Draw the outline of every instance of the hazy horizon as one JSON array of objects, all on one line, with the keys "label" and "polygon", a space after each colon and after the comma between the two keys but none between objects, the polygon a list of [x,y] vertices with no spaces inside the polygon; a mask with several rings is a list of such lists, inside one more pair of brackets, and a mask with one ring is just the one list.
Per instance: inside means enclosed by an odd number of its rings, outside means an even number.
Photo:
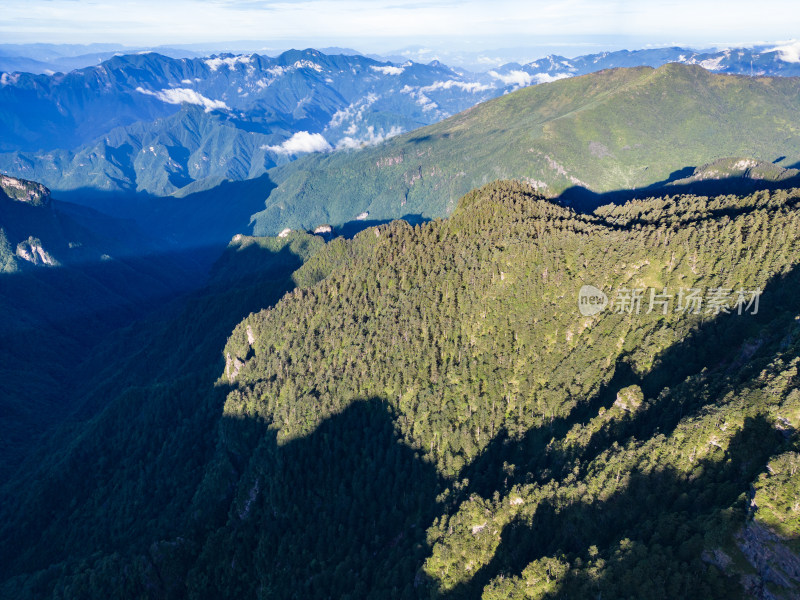
[{"label": "hazy horizon", "polygon": [[635,50],[677,47],[699,51],[715,51],[727,48],[762,46],[771,50],[779,47],[791,62],[800,49],[800,42],[793,40],[718,41],[714,42],[680,40],[655,42],[639,37],[586,36],[573,39],[568,37],[519,40],[517,44],[509,43],[502,45],[499,40],[453,40],[443,39],[394,47],[381,48],[360,40],[327,41],[307,39],[285,40],[236,40],[209,42],[134,45],[104,42],[72,43],[34,42],[0,43],[0,57],[16,56],[48,61],[64,58],[99,55],[101,61],[103,54],[131,53],[172,49],[171,56],[205,56],[228,53],[237,54],[257,53],[274,57],[287,50],[312,48],[330,52],[335,49],[394,60],[410,60],[421,63],[437,60],[449,65],[476,71],[484,71],[510,62],[526,63],[551,55],[558,55],[571,59],[580,56],[623,50]]},{"label": "hazy horizon", "polygon": [[308,0],[275,2],[270,0],[178,0],[168,3],[145,0],[96,2],[75,0],[7,0],[0,20],[0,34],[4,44],[53,43],[112,43],[135,47],[170,46],[216,46],[263,40],[270,48],[348,46],[365,53],[389,53],[411,46],[425,46],[436,52],[471,52],[513,48],[542,48],[542,56],[560,47],[565,55],[626,48],[679,45],[697,48],[750,45],[796,39],[800,25],[800,15],[792,3],[781,0],[770,3],[769,11],[753,11],[752,4],[739,0],[727,3],[721,11],[717,2],[677,0],[666,2],[600,2],[581,0],[553,3],[506,0],[492,3],[478,2],[396,0],[368,3],[364,0]]}]

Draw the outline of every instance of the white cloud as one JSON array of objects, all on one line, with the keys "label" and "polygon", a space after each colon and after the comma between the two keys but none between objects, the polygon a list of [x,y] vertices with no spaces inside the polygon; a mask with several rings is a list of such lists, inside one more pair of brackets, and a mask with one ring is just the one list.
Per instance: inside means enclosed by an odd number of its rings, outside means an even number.
[{"label": "white cloud", "polygon": [[489,71],[489,75],[501,81],[505,85],[514,85],[520,87],[528,86],[532,84],[534,80],[533,76],[525,71],[517,70],[508,71],[510,72],[503,74],[501,74],[493,70]]},{"label": "white cloud", "polygon": [[[303,59],[295,62],[294,64],[286,67],[278,65],[264,69],[265,72],[270,74],[274,78],[276,79],[288,73],[301,69],[311,69],[319,72],[323,72],[323,67],[320,65],[312,61]],[[267,87],[265,85],[261,87]],[[257,82],[257,84],[262,85]]]},{"label": "white cloud", "polygon": [[404,93],[415,99],[416,103],[421,106],[424,112],[427,112],[438,108],[438,105],[434,102],[419,88],[416,88],[406,85],[400,90],[400,93]]},{"label": "white cloud", "polygon": [[719,70],[722,68],[721,63],[727,56],[721,55],[720,56],[699,61],[699,66],[712,71]]},{"label": "white cloud", "polygon": [[403,73],[405,67],[389,66],[372,66],[369,68],[376,72],[379,72],[385,75],[399,75]]},{"label": "white cloud", "polygon": [[795,41],[784,45],[778,46],[767,51],[768,52],[777,52],[779,59],[785,62],[800,63],[800,41]]},{"label": "white cloud", "polygon": [[166,89],[156,92],[137,87],[136,91],[143,94],[153,96],[166,103],[173,104],[182,104],[187,103],[204,107],[205,111],[209,112],[213,110],[231,110],[223,101],[210,99],[192,89],[182,88]]},{"label": "white cloud", "polygon": [[370,91],[366,96],[343,109],[335,112],[326,128],[342,126],[347,121],[351,121],[351,129],[355,124],[355,122],[362,120],[365,110],[378,100],[379,96]]},{"label": "white cloud", "polygon": [[533,76],[537,84],[544,83],[548,83],[571,77],[571,75],[566,73],[556,73],[555,75],[551,75],[547,73],[540,73]]},{"label": "white cloud", "polygon": [[423,112],[427,112],[438,108],[438,105],[423,93],[419,92],[416,96],[417,102],[422,108]]},{"label": "white cloud", "polygon": [[10,74],[3,72],[0,76],[0,85],[16,84],[19,78],[19,73]]},{"label": "white cloud", "polygon": [[305,153],[329,151],[331,147],[322,135],[318,133],[312,134],[306,131],[295,132],[288,140],[277,146],[262,146],[262,148],[278,154],[295,155]]},{"label": "white cloud", "polygon": [[295,62],[293,66],[296,69],[311,69],[320,72],[323,70],[323,67],[316,63],[312,61],[308,60],[301,60]]},{"label": "white cloud", "polygon": [[208,59],[204,61],[213,72],[223,65],[227,65],[230,70],[234,70],[236,64],[239,63],[245,64],[250,63],[252,59],[252,55],[242,55],[226,58],[216,58]]},{"label": "white cloud", "polygon": [[418,91],[425,93],[442,90],[448,90],[454,87],[459,88],[467,92],[475,93],[492,89],[492,86],[475,82],[463,82],[452,80],[448,80],[446,81],[439,81],[427,86],[420,87]]},{"label": "white cloud", "polygon": [[368,126],[365,135],[360,138],[356,138],[349,136],[343,138],[338,141],[336,145],[336,150],[345,149],[355,149],[367,146],[376,145],[384,141],[403,133],[402,127],[397,126],[393,126],[387,134],[382,128],[376,135],[374,126]]},{"label": "white cloud", "polygon": [[554,75],[543,73],[532,74],[519,70],[512,70],[507,73],[502,74],[495,71],[489,71],[489,75],[500,81],[507,86],[512,85],[516,87],[525,87],[533,84],[546,83],[569,77],[571,75],[564,73],[558,73]]}]

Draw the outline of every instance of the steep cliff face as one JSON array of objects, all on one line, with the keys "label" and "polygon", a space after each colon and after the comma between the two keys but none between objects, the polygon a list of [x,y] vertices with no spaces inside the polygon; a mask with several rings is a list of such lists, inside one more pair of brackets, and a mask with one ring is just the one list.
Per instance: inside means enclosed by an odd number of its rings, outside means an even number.
[{"label": "steep cliff face", "polygon": [[[797,529],[800,522],[800,452],[788,451],[774,457],[754,484],[751,492],[750,513],[752,519],[735,536],[736,545],[755,571],[742,577],[743,587],[755,598],[770,600],[780,600],[800,597],[800,543],[797,539]],[[781,413],[777,415],[776,427],[784,437],[791,436],[797,423],[797,417],[800,407],[800,392],[796,388],[788,396]],[[793,376],[793,372],[787,371],[787,376]]]},{"label": "steep cliff face", "polygon": [[788,600],[800,597],[800,557],[789,546],[787,541],[756,520],[745,525],[736,537],[737,546],[754,569],[756,573],[743,575],[741,579],[745,591],[750,597],[762,600]]},{"label": "steep cliff face", "polygon": [[0,189],[9,199],[27,203],[34,206],[49,206],[52,200],[50,190],[43,185],[39,183],[11,177],[0,175]]},{"label": "steep cliff face", "polygon": [[[800,542],[797,537],[800,518],[800,452],[790,451],[775,455],[750,488],[746,522],[733,533],[731,542],[724,548],[715,548],[704,553],[703,560],[740,581],[745,597],[760,600],[789,600],[800,598]],[[776,416],[774,428],[787,442],[793,438],[800,402],[800,392],[796,388],[788,394]],[[796,370],[792,367],[782,373],[787,377],[794,377]]]},{"label": "steep cliff face", "polygon": [[54,216],[50,191],[44,186],[38,183],[6,176],[0,174],[0,228],[2,232],[2,239],[0,243],[0,272],[14,272],[26,265],[55,265],[59,263],[42,244],[41,237],[50,238],[49,234]]},{"label": "steep cliff face", "polygon": [[18,244],[16,250],[16,256],[21,259],[38,266],[57,266],[59,263],[44,248],[41,241],[33,236],[29,236],[28,239]]}]

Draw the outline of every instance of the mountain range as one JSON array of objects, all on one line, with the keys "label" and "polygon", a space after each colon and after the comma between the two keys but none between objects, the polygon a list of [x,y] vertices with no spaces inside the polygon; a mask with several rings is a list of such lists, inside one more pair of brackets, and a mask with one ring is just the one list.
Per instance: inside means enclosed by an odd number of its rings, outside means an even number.
[{"label": "mountain range", "polygon": [[[441,65],[390,65],[360,56],[329,56],[312,50],[287,52],[274,59],[254,55],[175,60],[154,54],[116,57],[96,67],[56,76],[5,75],[0,92],[0,121],[13,134],[3,137],[5,153],[0,156],[0,171],[44,183],[63,198],[120,216],[142,217],[141,205],[169,195],[185,196],[217,186],[224,180],[239,181],[261,177],[271,167],[286,163],[302,153],[375,144],[397,133],[431,123],[501,92],[492,85],[478,82]],[[149,216],[138,221],[146,228],[153,222]]]},{"label": "mountain range", "polygon": [[[415,214],[427,217],[446,215],[457,198],[477,184],[504,177],[523,177],[553,196],[575,186],[587,189],[588,203],[598,203],[592,194],[653,185],[669,179],[674,171],[688,170],[722,157],[754,158],[788,167],[794,163],[792,137],[770,154],[745,138],[760,139],[762,119],[755,117],[756,106],[733,102],[738,86],[757,104],[765,102],[772,84],[765,81],[714,79],[700,64],[725,72],[741,72],[749,55],[743,50],[710,56],[671,48],[595,55],[569,61],[553,56],[528,65],[510,65],[479,75],[437,64],[383,63],[357,55],[327,55],[315,50],[287,52],[273,59],[256,55],[225,55],[202,59],[171,59],[154,53],[115,57],[103,64],[64,75],[5,75],[0,95],[4,123],[13,134],[3,139],[7,152],[0,154],[0,170],[18,177],[43,182],[62,198],[123,218],[132,218],[154,235],[188,240],[193,216],[216,211],[206,203],[225,196],[212,190],[228,181],[262,181],[246,186],[241,204],[251,210],[226,227],[207,233],[220,244],[235,233],[251,231],[249,215],[257,213],[254,232],[275,234],[285,228],[310,228],[329,220],[340,226],[367,211],[377,220]],[[509,92],[537,81],[553,82],[532,93],[531,102],[550,95],[555,113],[534,118],[550,141],[532,139],[525,149],[505,145],[503,130],[485,131],[481,144],[469,139],[468,151],[493,155],[494,165],[477,156],[452,173],[446,161],[464,150],[462,142],[437,144],[415,133],[384,143],[388,139],[431,123],[449,137],[447,117],[496,96],[521,97]],[[583,111],[559,110],[580,100],[570,94],[589,81],[597,82],[596,95],[605,90],[616,99],[632,83],[606,73],[607,67],[641,63],[657,65],[673,61],[698,64],[657,70],[652,77],[643,77],[637,86],[644,94],[665,93],[670,100],[658,105],[652,96],[626,98],[626,107],[642,124],[609,113],[601,131],[567,130],[567,122],[580,129]],[[348,190],[345,211],[338,181],[352,169],[383,169],[378,193],[358,186],[374,186],[370,175]],[[771,73],[790,73],[794,64],[788,50],[759,53],[756,63]],[[790,78],[775,84],[788,101],[762,109],[773,119],[794,119]],[[686,134],[695,146],[688,154],[671,142],[650,143],[647,157],[636,144],[662,137],[662,123],[675,136]],[[417,152],[435,151],[439,158],[402,166],[376,166],[382,161],[411,159],[403,140],[412,140]],[[513,138],[528,136],[524,112],[505,116]],[[703,100],[703,94],[728,95],[726,114],[709,112]],[[711,136],[726,124],[725,118],[751,123],[755,130],[733,129],[722,140]],[[424,195],[428,184],[447,187],[449,209]],[[305,186],[316,164],[341,165]],[[474,115],[455,117],[472,126],[485,109]],[[662,111],[686,111],[685,123]],[[599,70],[595,79],[583,80],[581,72]],[[193,211],[189,198],[198,197],[205,201]],[[429,166],[433,175],[418,182]],[[494,106],[515,105],[500,98]],[[603,101],[588,112],[602,110]],[[311,155],[293,165],[294,158]],[[299,210],[303,222],[291,215]],[[367,148],[351,157],[351,150]]]},{"label": "mountain range", "polygon": [[255,233],[273,235],[285,228],[308,228],[320,223],[345,224],[367,211],[371,219],[389,219],[410,213],[433,219],[450,214],[460,196],[488,181],[511,178],[522,180],[541,193],[581,207],[593,207],[631,194],[654,195],[655,189],[692,174],[693,169],[726,157],[754,157],[761,161],[787,167],[800,163],[800,140],[793,125],[800,117],[800,88],[797,78],[757,78],[714,74],[698,66],[671,63],[655,69],[647,67],[608,70],[522,89],[482,104],[449,119],[358,152],[313,154],[269,173],[277,186],[268,196],[266,209],[253,216]]},{"label": "mountain range", "polygon": [[[136,171],[132,153],[177,146],[172,153],[165,152],[158,172],[178,170],[184,179],[200,180],[209,169],[216,175],[238,177],[279,164],[303,152],[373,144],[395,133],[432,123],[515,88],[616,67],[660,66],[669,62],[695,63],[715,72],[763,75],[797,75],[800,64],[793,58],[793,45],[770,51],[742,49],[701,54],[680,48],[612,52],[567,59],[554,55],[523,65],[510,63],[485,73],[471,73],[432,62],[427,65],[413,63],[391,64],[356,55],[327,55],[314,50],[286,52],[275,58],[255,55],[222,55],[210,58],[174,59],[154,53],[112,57],[99,65],[64,74],[44,75],[4,73],[0,90],[0,120],[7,132],[0,144],[0,151],[13,152],[2,157],[0,166],[11,175],[40,179],[54,189],[97,186],[101,189],[135,189],[163,195],[180,188],[181,179],[172,184],[150,182],[142,169]],[[201,141],[187,147],[180,136],[172,145],[176,124],[165,118],[181,112],[181,105],[199,107],[205,114],[216,110],[226,115],[220,121],[265,151],[260,155],[245,147],[233,156],[247,168],[231,173],[218,165],[213,151],[199,155],[198,146],[214,146],[213,137],[194,133]],[[89,178],[60,175],[88,170],[79,166],[91,166]]]},{"label": "mountain range", "polygon": [[273,58],[254,54],[172,59],[155,53],[121,56],[65,75],[1,74],[0,215],[0,597],[17,599],[422,598],[668,598],[789,600],[800,596],[800,396],[798,392],[800,260],[800,85],[791,46],[712,54],[668,48],[507,65],[477,74],[439,64],[382,61],[347,52],[290,51]]},{"label": "mountain range", "polygon": [[525,64],[509,63],[500,66],[494,71],[509,81],[518,80],[521,84],[546,81],[567,76],[581,75],[610,68],[646,66],[658,67],[668,63],[677,63],[700,66],[712,72],[756,76],[800,76],[799,43],[790,43],[785,45],[759,46],[748,48],[729,48],[718,50],[695,50],[679,47],[652,48],[631,51],[623,50],[584,55],[573,58],[551,55]]},{"label": "mountain range", "polygon": [[[465,77],[443,65],[390,64],[355,55],[326,55],[311,49],[286,52],[275,58],[252,55],[223,55],[202,59],[173,59],[154,53],[113,57],[97,66],[49,76],[18,73],[3,75],[0,97],[4,107],[3,122],[11,134],[3,139],[2,150],[44,151],[59,148],[70,150],[104,135],[114,128],[177,113],[181,104],[192,104],[209,111],[222,111],[243,128],[267,134],[282,130],[319,132],[329,125],[328,139],[339,146],[344,138],[358,139],[363,134],[359,108],[369,108],[377,119],[364,124],[381,128],[380,113],[387,113],[427,124],[491,96],[481,92],[503,93],[476,81],[477,76]],[[429,92],[434,101],[417,96]],[[390,125],[403,126],[408,123],[398,122]]]}]

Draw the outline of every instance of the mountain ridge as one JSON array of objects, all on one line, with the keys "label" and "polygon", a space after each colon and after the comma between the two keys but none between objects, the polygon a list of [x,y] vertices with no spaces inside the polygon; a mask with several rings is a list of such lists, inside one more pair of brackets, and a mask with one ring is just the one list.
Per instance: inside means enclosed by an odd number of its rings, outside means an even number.
[{"label": "mountain ridge", "polygon": [[[151,589],[166,597],[245,595],[264,589],[282,597],[336,595],[341,591],[413,597],[507,597],[532,591],[542,597],[582,597],[587,594],[714,598],[746,597],[739,576],[753,590],[771,579],[757,557],[768,548],[748,522],[764,526],[795,514],[778,502],[748,513],[748,491],[755,481],[761,498],[791,496],[796,483],[784,475],[796,459],[799,397],[793,390],[800,334],[796,321],[798,189],[719,197],[671,196],[606,207],[595,215],[580,214],[513,182],[498,182],[467,194],[450,219],[414,226],[398,221],[323,244],[311,235],[262,241],[269,247],[310,242],[316,247],[294,272],[295,290],[262,296],[263,307],[237,323],[217,360],[203,364],[204,377],[165,370],[166,382],[119,390],[67,449],[20,476],[36,484],[0,507],[3,539],[34,535],[45,549],[3,555],[3,592],[24,599],[37,593],[105,597]],[[763,289],[759,314],[606,311],[583,318],[576,302],[580,286],[589,283],[609,292],[625,287]],[[262,242],[245,236],[232,242],[226,262],[259,247]],[[54,489],[75,491],[72,506],[50,500]],[[185,360],[166,347],[142,354]],[[789,598],[798,584],[789,573],[781,590]],[[789,529],[777,543],[791,546],[796,530]],[[114,377],[138,377],[133,368]],[[116,389],[113,378],[100,389]]]},{"label": "mountain ridge", "polygon": [[[657,68],[614,69],[525,88],[477,106],[452,118],[355,153],[308,156],[270,173],[277,186],[269,196],[266,209],[254,216],[256,234],[275,233],[284,227],[309,227],[318,222],[346,222],[364,210],[379,219],[395,217],[400,210],[430,217],[447,216],[460,195],[492,179],[517,178],[548,195],[589,208],[598,204],[594,194],[642,188],[670,180],[674,172],[708,163],[718,157],[737,155],[790,165],[800,159],[796,134],[785,135],[785,124],[795,121],[800,106],[797,101],[798,78],[749,78],[742,76],[713,74],[697,66],[670,64]],[[746,95],[752,104],[744,105],[736,95]]]}]

